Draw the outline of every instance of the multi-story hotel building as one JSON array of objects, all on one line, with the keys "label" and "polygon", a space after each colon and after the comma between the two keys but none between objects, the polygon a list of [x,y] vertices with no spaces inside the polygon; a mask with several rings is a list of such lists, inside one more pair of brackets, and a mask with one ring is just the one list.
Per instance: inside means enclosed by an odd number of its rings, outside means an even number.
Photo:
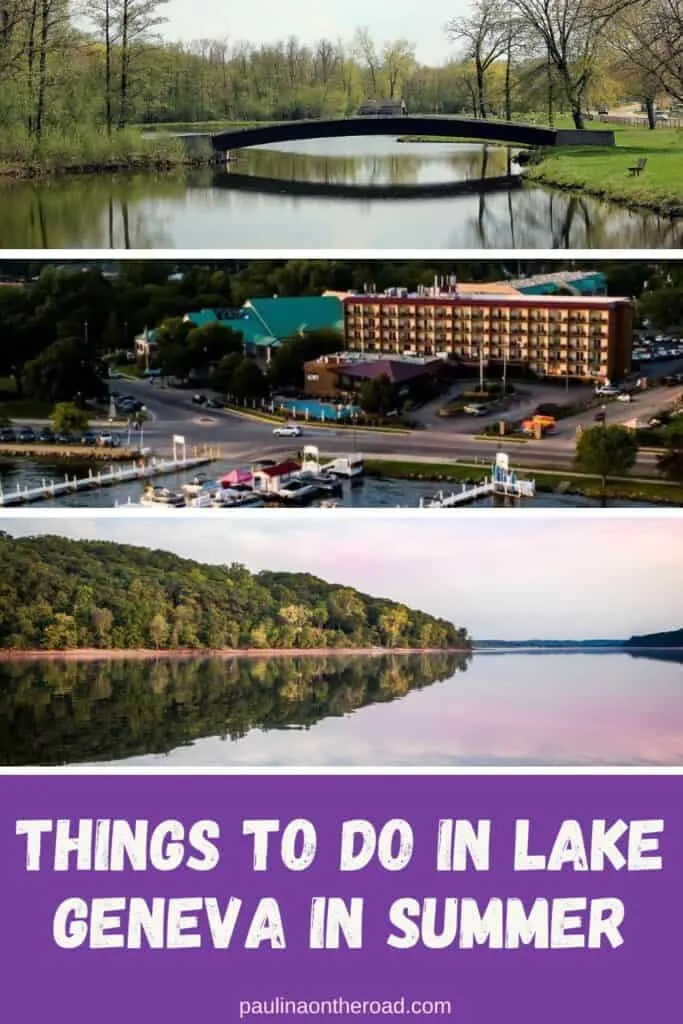
[{"label": "multi-story hotel building", "polygon": [[517,365],[540,376],[600,380],[617,380],[631,369],[633,309],[629,299],[598,296],[524,295],[507,285],[451,285],[448,289],[430,288],[409,295],[404,288],[381,294],[351,294],[343,297],[346,348],[358,352],[450,358],[465,364],[507,364],[512,372]]}]

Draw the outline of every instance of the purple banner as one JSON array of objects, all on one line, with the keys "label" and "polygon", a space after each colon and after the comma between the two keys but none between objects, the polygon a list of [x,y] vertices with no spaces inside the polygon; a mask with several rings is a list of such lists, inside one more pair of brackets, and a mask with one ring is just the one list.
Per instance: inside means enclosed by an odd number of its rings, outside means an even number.
[{"label": "purple banner", "polygon": [[523,1020],[525,1024],[666,1021],[675,1019],[679,996],[680,956],[677,920],[683,882],[683,778],[663,776],[368,776],[32,776],[0,779],[3,1019],[30,1024],[65,1018],[72,1024],[171,1024],[205,1020],[374,1020],[418,1016],[476,1024]]}]

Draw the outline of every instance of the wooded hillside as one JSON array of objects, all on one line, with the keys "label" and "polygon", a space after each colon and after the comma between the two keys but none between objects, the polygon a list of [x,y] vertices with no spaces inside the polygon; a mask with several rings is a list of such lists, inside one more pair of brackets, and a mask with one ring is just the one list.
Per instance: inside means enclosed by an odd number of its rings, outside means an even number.
[{"label": "wooded hillside", "polygon": [[223,566],[201,564],[166,552],[106,542],[73,541],[54,536],[16,539],[0,533],[0,648],[62,650],[81,648],[194,648],[198,649],[358,647],[443,648],[470,649],[467,630],[401,604],[363,594],[351,588],[333,585],[308,574],[273,572],[250,573],[242,564]]}]

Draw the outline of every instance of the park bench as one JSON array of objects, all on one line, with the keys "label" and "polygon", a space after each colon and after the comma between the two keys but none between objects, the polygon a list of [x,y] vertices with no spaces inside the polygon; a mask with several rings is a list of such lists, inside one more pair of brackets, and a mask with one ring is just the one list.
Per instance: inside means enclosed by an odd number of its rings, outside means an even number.
[{"label": "park bench", "polygon": [[647,158],[640,158],[635,165],[628,168],[629,175],[634,176],[638,176],[645,168],[647,164]]}]

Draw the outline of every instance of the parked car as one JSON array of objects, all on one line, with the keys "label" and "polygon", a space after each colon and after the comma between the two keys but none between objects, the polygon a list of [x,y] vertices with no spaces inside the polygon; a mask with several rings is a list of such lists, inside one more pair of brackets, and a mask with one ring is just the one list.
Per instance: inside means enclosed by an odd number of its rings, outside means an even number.
[{"label": "parked car", "polygon": [[58,444],[70,445],[79,443],[79,436],[69,432],[64,431],[56,434],[55,439]]},{"label": "parked car", "polygon": [[0,428],[0,442],[11,443],[16,440],[16,435],[14,430],[10,427]]},{"label": "parked car", "polygon": [[604,411],[599,411],[601,412],[596,413],[594,418],[595,422],[600,423],[605,423],[606,415]]},{"label": "parked car", "polygon": [[43,444],[47,444],[54,443],[55,439],[55,436],[52,430],[48,428],[42,428],[38,434],[37,441]]},{"label": "parked car", "polygon": [[113,434],[108,432],[102,432],[97,437],[97,444],[102,447],[120,447],[120,438],[117,434]]},{"label": "parked car", "polygon": [[608,115],[609,111],[608,107],[604,106],[599,106],[597,111],[599,115]]},{"label": "parked car", "polygon": [[92,431],[89,431],[84,434],[81,439],[81,444],[93,447],[98,444],[98,434]]},{"label": "parked car", "polygon": [[620,389],[613,385],[604,385],[596,387],[595,392],[596,395],[617,397],[620,393]]},{"label": "parked car", "polygon": [[21,427],[16,434],[16,440],[23,443],[34,443],[36,440],[36,434],[32,427]]},{"label": "parked car", "polygon": [[273,428],[273,436],[292,437],[296,437],[301,436],[302,432],[301,428],[295,424],[287,424],[287,425]]},{"label": "parked car", "polygon": [[655,122],[669,122],[669,116],[667,112],[662,111],[658,111],[655,115]]}]

